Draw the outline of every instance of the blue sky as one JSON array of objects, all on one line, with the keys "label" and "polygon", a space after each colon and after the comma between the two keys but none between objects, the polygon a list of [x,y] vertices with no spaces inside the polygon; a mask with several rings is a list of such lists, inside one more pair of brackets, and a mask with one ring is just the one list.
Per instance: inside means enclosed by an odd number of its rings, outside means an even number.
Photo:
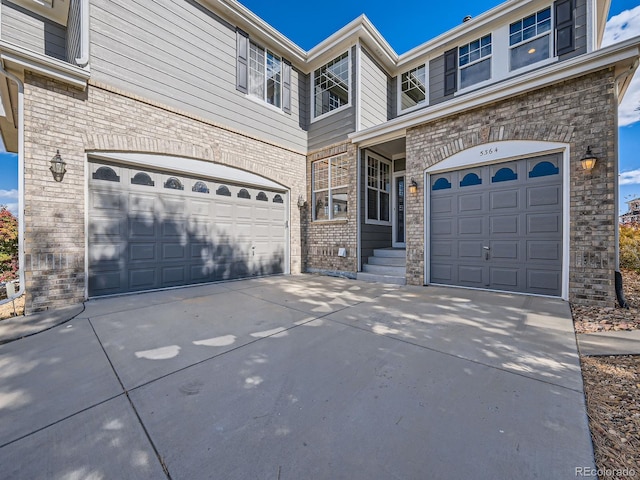
[{"label": "blue sky", "polygon": [[[309,49],[363,13],[368,17],[399,55],[459,25],[466,15],[476,16],[502,3],[495,0],[484,0],[426,3],[422,0],[406,0],[399,5],[380,0],[324,0],[320,11],[317,3],[294,0],[281,0],[275,3],[262,0],[239,0],[244,5],[304,49]],[[620,190],[621,212],[626,211],[624,201],[634,197],[640,197],[640,112],[634,108],[640,105],[640,73],[637,73],[620,109],[620,131],[619,140],[621,183]],[[612,0],[605,43],[611,43],[640,35],[640,0]],[[17,165],[15,156],[0,153],[0,204],[9,204],[13,211],[17,211]]]}]

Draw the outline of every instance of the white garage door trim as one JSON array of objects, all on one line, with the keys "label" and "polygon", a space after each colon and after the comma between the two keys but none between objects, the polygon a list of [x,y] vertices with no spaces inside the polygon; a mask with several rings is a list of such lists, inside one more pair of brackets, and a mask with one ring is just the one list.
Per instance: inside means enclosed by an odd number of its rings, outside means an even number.
[{"label": "white garage door trim", "polygon": [[211,179],[240,184],[267,188],[286,192],[287,188],[282,185],[256,174],[225,165],[189,158],[163,155],[132,153],[107,153],[103,152],[93,153],[87,153],[92,159],[113,161],[134,166],[159,169],[165,171],[170,171],[180,174],[188,174],[207,177]]},{"label": "white garage door trim", "polygon": [[425,185],[423,202],[425,215],[424,228],[424,274],[425,284],[430,284],[431,275],[430,268],[430,226],[431,222],[430,213],[431,181],[429,176],[438,173],[472,167],[487,165],[554,153],[562,153],[563,173],[563,214],[562,225],[563,229],[562,288],[561,298],[568,301],[569,282],[570,200],[570,148],[569,144],[553,142],[529,141],[501,141],[475,146],[458,153],[424,170],[423,180]]},{"label": "white garage door trim", "polygon": [[[226,166],[189,158],[144,154],[110,153],[85,153],[85,203],[85,248],[85,298],[89,298],[90,280],[90,240],[89,236],[90,216],[90,186],[93,163],[104,161],[108,164],[119,165],[125,168],[136,168],[153,170],[167,174],[184,175],[199,178],[206,181],[231,185],[237,185],[279,193],[284,197],[284,213],[283,220],[286,224],[283,228],[284,242],[284,257],[283,264],[284,274],[290,274],[290,190],[284,186],[256,174]],[[183,288],[181,286],[162,288]],[[117,293],[121,295],[127,293]]]}]

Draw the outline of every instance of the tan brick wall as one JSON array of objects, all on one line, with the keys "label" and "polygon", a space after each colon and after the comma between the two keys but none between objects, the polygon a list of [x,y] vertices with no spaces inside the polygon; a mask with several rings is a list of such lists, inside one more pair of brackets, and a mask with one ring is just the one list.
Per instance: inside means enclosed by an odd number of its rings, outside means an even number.
[{"label": "tan brick wall", "polygon": [[[306,155],[243,134],[165,106],[134,97],[105,85],[91,84],[84,92],[37,75],[27,74],[25,78],[25,272],[28,312],[80,302],[85,296],[85,176],[86,151],[116,151],[166,154],[210,161],[254,172],[291,189],[291,273],[301,272],[301,243],[300,212],[297,206],[298,195],[305,193]],[[67,172],[62,183],[55,182],[49,170],[50,160],[58,148],[67,165]]]},{"label": "tan brick wall", "polygon": [[[616,265],[615,230],[617,226],[615,195],[615,176],[617,172],[617,103],[614,91],[614,76],[612,71],[606,70],[484,107],[412,128],[407,133],[407,177],[423,178],[425,169],[463,150],[485,143],[510,140],[528,140],[570,143],[570,221],[569,300],[579,304],[611,306],[615,303],[614,276]],[[414,285],[424,285],[424,217],[423,188],[421,181],[419,195],[407,196],[407,282]],[[580,160],[589,145],[598,159],[595,169],[589,173],[582,170]]]},{"label": "tan brick wall", "polygon": [[[305,231],[303,249],[303,258],[305,258],[304,271],[344,275],[355,278],[357,270],[357,210],[356,206],[357,192],[357,150],[353,144],[347,143],[341,143],[310,153],[307,157],[307,173],[309,180],[307,190],[307,203],[304,209],[304,227]],[[311,208],[312,202],[312,165],[315,161],[343,154],[348,155],[350,168],[349,173],[350,181],[348,195],[349,206],[346,220],[318,221],[313,221]],[[346,248],[347,257],[338,257],[338,248]]]}]

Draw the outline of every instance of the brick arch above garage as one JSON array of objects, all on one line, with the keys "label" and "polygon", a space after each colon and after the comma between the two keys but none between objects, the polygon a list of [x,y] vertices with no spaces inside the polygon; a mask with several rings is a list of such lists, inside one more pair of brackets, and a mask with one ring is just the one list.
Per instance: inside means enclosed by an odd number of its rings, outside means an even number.
[{"label": "brick arch above garage", "polygon": [[[456,139],[440,145],[431,151],[425,153],[419,157],[423,168],[428,168],[470,148],[495,142],[500,142],[514,140],[532,140],[553,143],[570,143],[574,135],[575,127],[570,125],[553,125],[539,122],[523,125],[503,124],[488,126],[480,126],[461,133]],[[417,130],[423,127],[418,127]]]}]

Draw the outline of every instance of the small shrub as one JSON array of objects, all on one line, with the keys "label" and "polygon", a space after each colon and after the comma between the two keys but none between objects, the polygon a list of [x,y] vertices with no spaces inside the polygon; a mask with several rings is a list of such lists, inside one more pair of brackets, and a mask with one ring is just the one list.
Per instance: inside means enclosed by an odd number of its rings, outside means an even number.
[{"label": "small shrub", "polygon": [[0,206],[0,282],[6,282],[17,278],[18,264],[18,219],[4,206]]},{"label": "small shrub", "polygon": [[620,225],[619,229],[620,235],[620,267],[623,268],[632,269],[640,272],[640,223],[635,222],[627,224]]}]

